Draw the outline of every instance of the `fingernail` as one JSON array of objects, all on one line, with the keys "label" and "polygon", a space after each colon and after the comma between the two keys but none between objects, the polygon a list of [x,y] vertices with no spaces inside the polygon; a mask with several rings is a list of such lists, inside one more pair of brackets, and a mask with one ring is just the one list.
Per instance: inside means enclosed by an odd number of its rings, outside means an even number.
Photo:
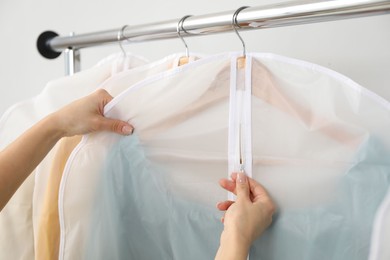
[{"label": "fingernail", "polygon": [[237,179],[239,183],[246,183],[246,174],[242,171],[241,170],[238,174]]},{"label": "fingernail", "polygon": [[125,125],[125,126],[122,127],[122,131],[124,134],[131,135],[133,133],[134,129],[133,127]]},{"label": "fingernail", "polygon": [[230,177],[232,178],[230,179],[235,179],[233,178],[237,177],[237,173],[235,172],[233,172]]}]

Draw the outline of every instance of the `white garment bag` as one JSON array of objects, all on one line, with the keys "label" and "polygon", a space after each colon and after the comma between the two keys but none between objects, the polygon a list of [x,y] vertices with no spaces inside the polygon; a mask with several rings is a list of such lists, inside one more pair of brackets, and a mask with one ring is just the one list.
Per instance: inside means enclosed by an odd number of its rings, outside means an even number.
[{"label": "white garment bag", "polygon": [[215,203],[227,198],[228,194],[218,186],[218,180],[237,170],[240,154],[244,157],[246,173],[264,185],[278,206],[272,226],[252,245],[250,259],[368,259],[371,247],[383,240],[371,242],[373,225],[383,225],[375,215],[386,194],[390,180],[390,164],[387,159],[390,152],[390,120],[388,103],[344,76],[325,68],[305,62],[270,54],[247,54],[245,68],[237,68],[238,53],[227,53],[200,59],[171,71],[157,74],[136,83],[118,95],[105,108],[106,116],[130,121],[136,128],[133,136],[124,137],[111,133],[95,133],[84,136],[81,143],[72,152],[64,171],[59,197],[61,232],[60,259],[213,259],[218,247],[222,225],[219,220],[222,214],[215,209]]}]

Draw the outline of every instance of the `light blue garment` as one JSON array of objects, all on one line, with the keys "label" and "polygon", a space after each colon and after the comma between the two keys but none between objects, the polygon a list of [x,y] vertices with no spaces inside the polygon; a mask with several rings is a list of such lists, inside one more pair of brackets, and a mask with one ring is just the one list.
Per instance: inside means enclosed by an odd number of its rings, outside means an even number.
[{"label": "light blue garment", "polygon": [[[85,259],[213,259],[218,248],[220,235],[223,227],[219,220],[221,215],[216,209],[204,207],[185,198],[174,197],[165,184],[167,180],[164,173],[148,160],[147,153],[140,144],[136,136],[122,138],[109,154],[103,170],[98,194],[96,198],[94,217],[91,222],[90,238],[87,243]],[[278,209],[271,227],[253,245],[250,252],[250,259],[273,260],[324,260],[367,259],[369,251],[372,223],[377,208],[385,194],[390,182],[390,165],[386,161],[390,152],[384,151],[380,143],[371,138],[367,140],[358,153],[355,162],[341,179],[336,200],[328,204],[294,211]]]},{"label": "light blue garment", "polygon": [[293,260],[344,260],[348,259],[359,260],[364,260],[368,259],[373,220],[377,209],[385,195],[390,183],[390,164],[388,160],[390,153],[374,138],[368,138],[357,153],[355,162],[340,180],[340,184],[337,193],[337,199],[326,205],[321,205],[292,212],[281,209],[272,225],[254,245],[251,250],[251,259],[278,260],[288,259]]},{"label": "light blue garment", "polygon": [[110,153],[107,159],[105,168],[102,172],[101,181],[97,197],[94,217],[91,223],[91,239],[87,242],[86,259],[209,259],[217,251],[219,243],[219,237],[223,227],[220,221],[221,214],[214,208],[207,208],[185,199],[174,197],[164,185],[165,180],[164,173],[149,162],[136,136],[122,138]]}]

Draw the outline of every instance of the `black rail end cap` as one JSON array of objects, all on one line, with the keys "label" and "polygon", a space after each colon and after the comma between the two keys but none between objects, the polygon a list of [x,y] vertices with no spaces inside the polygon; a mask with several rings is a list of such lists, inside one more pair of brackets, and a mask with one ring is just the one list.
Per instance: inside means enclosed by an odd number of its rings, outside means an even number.
[{"label": "black rail end cap", "polygon": [[41,33],[38,38],[37,41],[37,47],[40,54],[44,57],[48,59],[54,59],[60,56],[61,52],[58,52],[52,49],[49,44],[50,40],[54,38],[55,37],[59,36],[58,34],[52,31],[46,31],[42,33]]}]

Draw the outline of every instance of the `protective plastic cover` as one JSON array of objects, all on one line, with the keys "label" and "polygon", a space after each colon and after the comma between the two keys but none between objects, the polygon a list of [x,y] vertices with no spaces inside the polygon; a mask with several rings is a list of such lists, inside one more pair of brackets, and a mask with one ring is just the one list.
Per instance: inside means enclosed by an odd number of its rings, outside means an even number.
[{"label": "protective plastic cover", "polygon": [[238,153],[230,140],[237,140],[237,120],[231,120],[248,114],[241,111],[247,103],[252,117],[244,119],[243,132],[252,134],[245,137],[245,158],[251,158],[247,172],[266,187],[278,206],[273,225],[252,245],[250,259],[368,259],[375,213],[386,194],[390,180],[390,164],[387,159],[390,152],[390,130],[389,104],[344,76],[319,66],[270,54],[247,54],[245,69],[236,69],[236,54],[224,54],[198,60],[174,71],[157,75],[134,85],[116,97],[106,108],[106,115],[131,121],[137,130],[133,136],[123,137],[109,133],[97,133],[86,136],[71,155],[64,171],[59,198],[61,233],[60,259],[212,259],[217,249],[222,225],[219,221],[221,214],[215,208],[215,203],[226,199],[227,195],[218,185],[218,179],[228,176],[231,162],[237,160]]},{"label": "protective plastic cover", "polygon": [[[36,172],[35,187],[43,187],[39,189],[35,189],[33,206],[35,212],[34,225],[35,247],[35,255],[36,259],[50,259],[57,258],[59,246],[60,232],[58,212],[58,192],[63,169],[70,153],[80,141],[82,136],[63,138],[58,146],[54,151],[55,155],[53,160],[44,160],[39,166]],[[179,60],[184,54],[178,53],[166,57],[160,60],[132,68],[127,68],[122,71],[116,70],[116,73],[112,73],[111,77],[105,80],[99,87],[107,90],[114,97],[133,84],[150,76],[159,73],[174,69],[178,66]],[[197,59],[199,55],[195,56],[190,56],[191,60]],[[133,56],[127,56],[128,59]]]}]

